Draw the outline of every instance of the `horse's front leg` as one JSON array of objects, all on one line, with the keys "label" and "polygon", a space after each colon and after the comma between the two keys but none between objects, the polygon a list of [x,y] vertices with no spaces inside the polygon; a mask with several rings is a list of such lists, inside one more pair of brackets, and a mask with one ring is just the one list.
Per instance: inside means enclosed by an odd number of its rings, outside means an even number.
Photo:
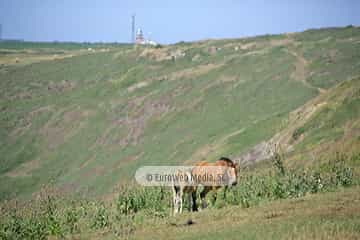
[{"label": "horse's front leg", "polygon": [[188,193],[188,204],[189,202],[188,206],[188,210],[189,212],[192,211],[193,207],[193,197],[192,193]]},{"label": "horse's front leg", "polygon": [[180,200],[179,198],[180,202],[180,213],[182,213],[183,209],[183,189],[181,189],[180,192]]}]

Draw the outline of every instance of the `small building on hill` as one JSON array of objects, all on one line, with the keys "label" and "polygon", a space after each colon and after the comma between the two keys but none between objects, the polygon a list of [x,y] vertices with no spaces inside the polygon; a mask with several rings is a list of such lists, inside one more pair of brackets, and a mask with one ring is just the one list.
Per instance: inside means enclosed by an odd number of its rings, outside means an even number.
[{"label": "small building on hill", "polygon": [[145,41],[141,27],[140,29],[139,27],[136,33],[135,42],[137,44],[145,44]]},{"label": "small building on hill", "polygon": [[137,32],[136,33],[135,40],[135,44],[147,45],[151,45],[155,46],[158,44],[154,41],[149,39],[145,39],[144,34],[143,36],[143,32],[141,28],[138,28]]}]

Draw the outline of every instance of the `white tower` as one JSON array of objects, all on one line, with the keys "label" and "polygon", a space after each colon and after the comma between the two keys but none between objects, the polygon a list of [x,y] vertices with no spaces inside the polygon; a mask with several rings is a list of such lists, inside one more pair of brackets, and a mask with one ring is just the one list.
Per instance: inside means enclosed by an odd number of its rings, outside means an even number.
[{"label": "white tower", "polygon": [[144,38],[143,33],[141,28],[138,28],[136,35],[136,41],[135,39],[136,44],[144,44]]}]

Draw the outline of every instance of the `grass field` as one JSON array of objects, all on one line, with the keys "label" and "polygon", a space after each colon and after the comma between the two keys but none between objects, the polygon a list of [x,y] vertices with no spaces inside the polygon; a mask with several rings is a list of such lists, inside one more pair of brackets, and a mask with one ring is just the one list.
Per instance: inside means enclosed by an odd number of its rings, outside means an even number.
[{"label": "grass field", "polygon": [[[153,226],[146,226],[135,232],[134,239],[150,239],[148,238],[171,239],[357,239],[360,235],[360,216],[359,205],[360,197],[359,187],[343,190],[337,192],[315,195],[310,195],[298,199],[274,201],[270,203],[263,204],[255,208],[244,209],[239,207],[231,207],[227,208],[201,212],[196,214],[187,214],[169,221],[164,221]],[[195,223],[191,225],[181,224],[173,225],[174,222],[186,223],[190,218]]]}]

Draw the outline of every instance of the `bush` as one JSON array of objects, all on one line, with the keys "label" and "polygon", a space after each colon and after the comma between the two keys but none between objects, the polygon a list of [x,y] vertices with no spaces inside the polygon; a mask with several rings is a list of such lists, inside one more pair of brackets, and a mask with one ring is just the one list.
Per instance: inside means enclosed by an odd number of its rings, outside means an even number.
[{"label": "bush", "polygon": [[75,206],[75,203],[72,203],[72,207],[69,209],[65,211],[65,224],[68,228],[69,232],[72,234],[78,231],[78,222],[80,217],[78,212]]},{"label": "bush", "polygon": [[286,175],[285,174],[285,169],[283,161],[283,157],[280,153],[276,152],[275,151],[273,158],[272,156],[272,161],[274,169],[275,169],[276,173],[282,176]]},{"label": "bush", "polygon": [[349,186],[351,185],[353,180],[353,176],[352,169],[346,165],[345,161],[347,157],[343,154],[337,152],[335,156],[335,158],[331,163],[332,167],[331,168],[332,174],[331,181],[334,185],[339,186]]},{"label": "bush", "polygon": [[299,127],[301,128],[298,128],[294,131],[292,135],[292,139],[296,141],[296,140],[300,139],[299,138],[305,131],[304,127]]},{"label": "bush", "polygon": [[125,215],[134,214],[141,210],[148,210],[147,212],[154,215],[164,216],[167,207],[169,202],[169,196],[166,190],[162,188],[142,188],[124,189],[120,192],[116,203],[117,207],[117,210],[120,215],[125,214]]},{"label": "bush", "polygon": [[275,199],[294,198],[300,197],[305,195],[308,193],[315,193],[332,189],[340,186],[345,187],[354,184],[352,169],[346,165],[346,161],[347,157],[345,155],[337,154],[335,159],[326,164],[327,170],[321,172],[319,168],[314,169],[307,172],[303,170],[294,170],[286,169],[284,165],[280,154],[274,154],[273,160],[273,168],[264,173],[264,172],[259,174],[250,172],[240,176],[239,183],[236,187],[230,188],[228,194],[226,194],[226,203],[234,205],[240,205],[245,208],[246,208],[256,205],[262,201],[266,201]]},{"label": "bush", "polygon": [[100,205],[95,208],[97,209],[90,228],[99,229],[105,228],[110,226],[109,215],[103,203],[100,204]]},{"label": "bush", "polygon": [[46,209],[43,217],[44,219],[48,234],[48,235],[59,236],[63,236],[63,233],[60,221],[58,218],[57,213],[57,206],[54,199],[51,197],[49,195],[45,203],[44,204],[46,207]]}]

